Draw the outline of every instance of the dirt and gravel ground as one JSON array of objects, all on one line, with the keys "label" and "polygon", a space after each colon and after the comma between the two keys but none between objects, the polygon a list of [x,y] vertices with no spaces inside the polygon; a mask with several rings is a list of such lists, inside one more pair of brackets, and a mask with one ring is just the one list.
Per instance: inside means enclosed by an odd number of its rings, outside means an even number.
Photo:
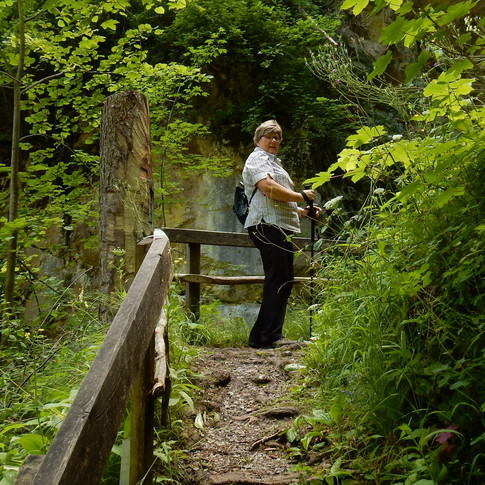
[{"label": "dirt and gravel ground", "polygon": [[200,390],[195,409],[187,418],[186,447],[190,450],[187,471],[192,478],[192,483],[208,485],[287,485],[306,482],[299,480],[298,473],[294,471],[295,463],[287,453],[289,445],[285,438],[285,432],[298,414],[303,413],[302,403],[296,403],[291,390],[298,383],[298,365],[302,359],[302,345],[291,345],[274,349],[264,350],[248,348],[225,348],[209,349],[193,363],[194,370],[202,375],[196,383]]}]

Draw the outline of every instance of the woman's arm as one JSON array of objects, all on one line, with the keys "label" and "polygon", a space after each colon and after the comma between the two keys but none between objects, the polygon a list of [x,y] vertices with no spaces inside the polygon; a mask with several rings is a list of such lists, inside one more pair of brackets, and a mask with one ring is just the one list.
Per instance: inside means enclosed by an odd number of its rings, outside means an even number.
[{"label": "woman's arm", "polygon": [[[302,202],[306,200],[301,193],[293,191],[284,187],[278,183],[268,175],[265,179],[260,180],[257,184],[258,187],[264,195],[274,200],[289,202]],[[304,191],[307,196],[309,200],[314,200],[314,191],[310,189]]]}]

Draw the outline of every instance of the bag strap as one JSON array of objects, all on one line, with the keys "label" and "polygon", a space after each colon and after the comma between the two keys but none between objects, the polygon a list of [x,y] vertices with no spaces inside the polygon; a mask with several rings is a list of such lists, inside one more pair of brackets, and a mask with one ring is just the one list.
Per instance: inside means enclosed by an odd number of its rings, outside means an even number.
[{"label": "bag strap", "polygon": [[250,204],[258,188],[257,186],[256,186],[248,202],[248,206]]}]

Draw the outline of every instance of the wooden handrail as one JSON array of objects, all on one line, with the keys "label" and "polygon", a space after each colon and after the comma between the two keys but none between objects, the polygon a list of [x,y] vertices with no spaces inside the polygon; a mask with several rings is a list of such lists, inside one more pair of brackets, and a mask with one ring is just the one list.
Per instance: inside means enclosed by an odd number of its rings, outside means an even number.
[{"label": "wooden handrail", "polygon": [[[173,277],[169,240],[165,234],[153,241],[145,258],[118,312],[113,321],[101,347],[84,380],[63,422],[48,451],[42,460],[31,460],[19,474],[15,485],[82,485],[99,483],[118,431],[133,389],[143,367],[147,367],[145,356],[151,352],[151,366],[153,367],[153,349],[154,333]],[[137,478],[130,477],[130,483],[137,483],[143,476]]]},{"label": "wooden handrail", "polygon": [[[201,284],[250,284],[261,283],[265,280],[263,276],[247,276],[234,278],[226,277],[200,275],[200,269],[201,245],[215,245],[252,248],[256,247],[247,233],[240,233],[200,230],[193,229],[171,228],[163,228],[163,232],[167,235],[172,243],[184,243],[188,245],[187,259],[189,274],[178,280],[186,283],[186,305],[197,321],[200,313],[200,304]],[[293,237],[292,240],[297,250],[309,250],[311,243],[311,238]],[[319,247],[326,247],[334,242],[326,239]]]},{"label": "wooden handrail", "polygon": [[[191,274],[175,274],[175,279],[179,281],[187,283],[210,284],[227,285],[250,284],[263,284],[265,279],[264,275],[258,276],[223,276],[213,275]],[[305,283],[310,282],[311,278],[309,277],[295,277],[293,281],[295,283]]]},{"label": "wooden handrail", "polygon": [[[227,246],[246,247],[251,248],[255,247],[247,232],[241,233],[214,231],[176,228],[175,228],[163,228],[163,231],[168,237],[172,243],[202,244],[207,245],[216,245]],[[293,237],[292,240],[298,249],[306,249],[311,243],[310,238],[297,237]]]}]

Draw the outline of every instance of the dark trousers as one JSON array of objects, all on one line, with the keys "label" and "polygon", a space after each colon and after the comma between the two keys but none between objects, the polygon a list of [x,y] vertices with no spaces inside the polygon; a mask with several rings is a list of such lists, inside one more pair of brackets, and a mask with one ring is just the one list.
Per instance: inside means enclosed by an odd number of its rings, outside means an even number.
[{"label": "dark trousers", "polygon": [[285,317],[288,299],[292,289],[294,276],[293,271],[293,262],[294,256],[293,245],[290,239],[292,232],[282,229],[277,226],[263,223],[248,228],[249,235],[259,250],[262,260],[265,277],[262,302],[258,316],[249,336],[249,346],[261,346],[270,345],[283,337],[282,330]]}]

